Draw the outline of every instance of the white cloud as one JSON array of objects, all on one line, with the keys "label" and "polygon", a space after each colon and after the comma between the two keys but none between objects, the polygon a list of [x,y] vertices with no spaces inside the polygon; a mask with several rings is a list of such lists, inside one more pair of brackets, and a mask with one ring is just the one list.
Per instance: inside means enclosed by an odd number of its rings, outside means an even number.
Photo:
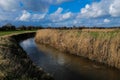
[{"label": "white cloud", "polygon": [[17,0],[0,0],[0,8],[7,11],[14,11],[18,9],[19,7],[20,9],[19,1]]},{"label": "white cloud", "polygon": [[56,11],[51,15],[57,15],[62,13],[63,10],[64,9],[60,7],[56,10],[58,11]]},{"label": "white cloud", "polygon": [[69,1],[71,0],[42,0],[40,1],[48,2],[50,4],[58,4]]},{"label": "white cloud", "polygon": [[[50,5],[56,5],[60,4],[64,2],[70,1],[72,0],[0,0],[0,25],[3,22],[14,22],[30,24],[34,23],[34,24],[38,23],[39,24],[43,24],[47,25],[49,24],[57,26],[62,25],[60,26],[65,26],[69,25],[70,26],[74,25],[81,26],[83,25],[88,26],[104,26],[119,25],[120,23],[120,0],[101,0],[98,2],[94,2],[90,4],[86,4],[86,6],[79,11],[81,12],[75,13],[71,12],[68,8],[68,10],[64,10],[64,9],[60,7],[53,13],[48,13],[48,8],[49,10]],[[110,24],[107,24],[108,23]]]},{"label": "white cloud", "polygon": [[40,20],[45,18],[46,14],[33,14],[32,19],[35,20]]},{"label": "white cloud", "polygon": [[111,21],[108,19],[104,19],[104,23],[109,23]]},{"label": "white cloud", "polygon": [[120,16],[120,0],[114,0],[114,2],[110,5],[109,10],[110,15],[111,13],[111,16],[116,17]]},{"label": "white cloud", "polygon": [[62,2],[71,1],[69,0],[0,0],[0,8],[7,11],[15,11],[19,9],[26,10],[39,11],[43,12],[47,12],[49,8],[50,5],[59,4],[64,3]]},{"label": "white cloud", "polygon": [[117,17],[120,16],[120,0],[102,0],[99,2],[94,2],[90,5],[88,4],[83,8],[81,10],[78,16],[79,18],[83,17],[88,18],[93,18],[107,16]]},{"label": "white cloud", "polygon": [[[69,0],[0,0],[0,21],[10,22],[15,21],[39,21],[45,19],[45,18],[47,14],[46,14],[48,11],[50,5],[57,5],[67,1],[71,1]],[[57,14],[62,12],[62,8],[55,13]],[[32,11],[34,13],[29,13]]]},{"label": "white cloud", "polygon": [[63,14],[62,18],[65,19],[69,19],[72,15],[72,13],[70,12],[66,12],[68,13]]},{"label": "white cloud", "polygon": [[0,20],[1,24],[4,20],[4,22],[11,21],[15,21],[16,17],[18,16],[19,12],[12,12],[14,13],[6,11],[5,11],[0,8]]},{"label": "white cloud", "polygon": [[30,14],[32,13],[25,11],[27,10],[23,10],[21,15],[15,19],[18,21],[38,21],[45,18],[46,14],[47,13],[39,14]]},{"label": "white cloud", "polygon": [[63,10],[64,9],[59,7],[54,13],[50,14],[50,21],[55,22],[57,22],[62,20],[61,17],[62,19],[62,14],[61,14]]},{"label": "white cloud", "polygon": [[[103,2],[97,3],[97,2],[94,3],[91,5],[88,4],[85,6],[85,8],[82,8],[80,14],[79,15],[83,17],[91,18],[92,16],[93,18],[100,17],[100,16],[103,16],[107,14],[107,9],[105,9],[105,8],[107,8],[108,6],[105,7],[105,6],[103,6]],[[104,9],[103,9],[104,8]]]},{"label": "white cloud", "polygon": [[22,16],[20,16],[19,20],[22,21],[29,21],[29,20],[31,16],[31,14],[25,10],[24,10],[22,14]]},{"label": "white cloud", "polygon": [[71,18],[72,17],[72,13],[71,12],[61,13],[63,12],[63,8],[61,8],[59,7],[54,13],[50,14],[50,20],[53,22],[57,22],[66,20]]}]

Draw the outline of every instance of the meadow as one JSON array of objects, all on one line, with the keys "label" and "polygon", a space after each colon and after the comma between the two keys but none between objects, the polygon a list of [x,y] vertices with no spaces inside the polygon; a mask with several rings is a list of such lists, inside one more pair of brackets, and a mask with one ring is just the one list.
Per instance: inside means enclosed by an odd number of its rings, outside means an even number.
[{"label": "meadow", "polygon": [[15,30],[13,31],[0,31],[0,36],[10,35],[14,34],[18,34],[30,32],[36,32],[38,30]]}]

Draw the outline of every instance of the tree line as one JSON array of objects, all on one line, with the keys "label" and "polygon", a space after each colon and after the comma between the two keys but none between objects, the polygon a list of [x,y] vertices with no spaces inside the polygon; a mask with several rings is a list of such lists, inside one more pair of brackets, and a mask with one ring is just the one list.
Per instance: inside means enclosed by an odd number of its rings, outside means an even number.
[{"label": "tree line", "polygon": [[112,27],[95,27],[97,26],[93,27],[79,26],[80,27],[75,26],[69,27],[65,26],[61,27],[50,27],[49,25],[49,27],[35,26],[26,26],[22,25],[18,27],[15,26],[11,24],[5,24],[7,25],[2,25],[4,26],[0,27],[0,31],[8,31],[21,30],[31,30],[44,29],[120,29],[120,26]]},{"label": "tree line", "polygon": [[4,26],[0,27],[0,31],[8,31],[21,30],[32,30],[43,29],[43,27],[41,26],[26,26],[22,25],[18,27],[15,26],[11,24],[5,24],[7,25],[2,25]]},{"label": "tree line", "polygon": [[45,27],[48,29],[64,29],[62,30],[67,29],[120,29],[120,26],[112,27],[95,27],[97,26],[92,27],[80,26],[74,26],[70,27],[64,26],[62,27]]}]

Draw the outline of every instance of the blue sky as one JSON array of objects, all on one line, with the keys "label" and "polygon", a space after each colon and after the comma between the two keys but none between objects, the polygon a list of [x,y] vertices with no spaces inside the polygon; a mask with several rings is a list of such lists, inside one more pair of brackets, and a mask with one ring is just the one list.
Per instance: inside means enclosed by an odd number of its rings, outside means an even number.
[{"label": "blue sky", "polygon": [[0,25],[3,25],[7,23],[11,23],[17,26],[24,25],[37,25],[58,27],[59,26],[74,26],[72,25],[79,26],[92,26],[107,27],[120,26],[120,0],[0,0]]}]

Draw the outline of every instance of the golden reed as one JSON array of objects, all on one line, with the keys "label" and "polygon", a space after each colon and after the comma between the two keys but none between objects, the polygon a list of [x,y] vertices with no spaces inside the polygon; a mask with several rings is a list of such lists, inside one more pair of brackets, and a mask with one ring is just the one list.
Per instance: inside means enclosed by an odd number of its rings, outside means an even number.
[{"label": "golden reed", "polygon": [[92,29],[74,30],[62,30],[48,29],[45,29],[37,31],[37,33],[35,37],[35,41],[38,43],[42,44],[46,44],[55,48],[61,51],[84,57],[94,61],[106,64],[109,66],[115,67],[119,69],[120,69],[120,30],[112,29],[100,29],[102,30],[96,29]]}]

